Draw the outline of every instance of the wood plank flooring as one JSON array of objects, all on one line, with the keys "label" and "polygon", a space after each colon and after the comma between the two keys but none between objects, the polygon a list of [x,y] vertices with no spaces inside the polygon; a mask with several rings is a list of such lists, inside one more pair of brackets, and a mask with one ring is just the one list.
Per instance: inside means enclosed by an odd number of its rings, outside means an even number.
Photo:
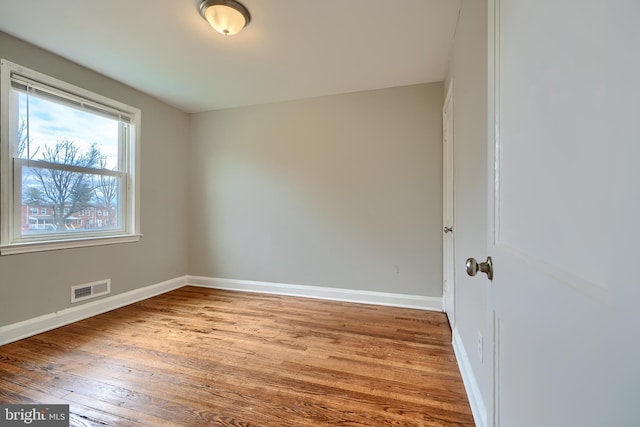
[{"label": "wood plank flooring", "polygon": [[186,287],[2,347],[0,347],[0,403],[57,403],[70,404],[72,426],[275,426],[279,427],[334,426],[474,426],[472,416],[450,342],[452,336],[444,313],[190,287]]}]

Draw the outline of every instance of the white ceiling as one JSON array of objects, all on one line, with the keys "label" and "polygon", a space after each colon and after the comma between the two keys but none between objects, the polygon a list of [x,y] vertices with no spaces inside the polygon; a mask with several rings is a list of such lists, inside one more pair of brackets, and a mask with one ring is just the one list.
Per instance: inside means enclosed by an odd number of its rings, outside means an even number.
[{"label": "white ceiling", "polygon": [[240,34],[225,37],[215,32],[199,14],[199,0],[0,0],[0,30],[32,43],[156,97],[187,112],[194,112],[444,80],[461,0],[241,0],[253,16],[251,22]]}]

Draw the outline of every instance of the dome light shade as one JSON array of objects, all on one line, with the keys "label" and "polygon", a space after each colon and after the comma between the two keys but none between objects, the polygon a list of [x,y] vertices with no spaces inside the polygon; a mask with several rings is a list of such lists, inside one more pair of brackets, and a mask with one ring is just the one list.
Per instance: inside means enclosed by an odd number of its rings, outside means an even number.
[{"label": "dome light shade", "polygon": [[241,31],[250,21],[250,15],[248,10],[240,3],[234,0],[203,0],[200,5],[200,13],[216,31],[224,35],[232,35]]}]

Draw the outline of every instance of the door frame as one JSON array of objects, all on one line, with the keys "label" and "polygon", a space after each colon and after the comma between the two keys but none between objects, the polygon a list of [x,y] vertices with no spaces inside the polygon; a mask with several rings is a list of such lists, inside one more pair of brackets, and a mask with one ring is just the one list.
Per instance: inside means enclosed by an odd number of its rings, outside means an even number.
[{"label": "door frame", "polygon": [[[455,185],[454,136],[454,91],[455,81],[452,76],[444,101],[442,113],[443,123],[443,217],[443,309],[448,317],[451,329],[455,328],[455,203]],[[444,233],[444,227],[451,227],[454,232]]]}]

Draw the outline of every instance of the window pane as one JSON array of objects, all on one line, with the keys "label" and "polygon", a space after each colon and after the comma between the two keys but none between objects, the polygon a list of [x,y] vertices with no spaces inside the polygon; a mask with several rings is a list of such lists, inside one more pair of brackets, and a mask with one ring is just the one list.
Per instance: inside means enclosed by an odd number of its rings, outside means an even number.
[{"label": "window pane", "polygon": [[122,220],[122,177],[84,173],[40,167],[22,166],[21,231],[23,237],[34,237],[41,234],[61,233],[65,234],[74,233],[103,231],[107,232],[120,231],[124,228]]},{"label": "window pane", "polygon": [[0,58],[0,113],[9,138],[0,138],[0,255],[135,241],[140,239],[138,167],[140,110],[117,101]]},{"label": "window pane", "polygon": [[14,92],[18,97],[18,128],[16,158],[35,160],[42,160],[54,163],[115,170],[119,167],[119,121],[63,104],[14,88]]}]

